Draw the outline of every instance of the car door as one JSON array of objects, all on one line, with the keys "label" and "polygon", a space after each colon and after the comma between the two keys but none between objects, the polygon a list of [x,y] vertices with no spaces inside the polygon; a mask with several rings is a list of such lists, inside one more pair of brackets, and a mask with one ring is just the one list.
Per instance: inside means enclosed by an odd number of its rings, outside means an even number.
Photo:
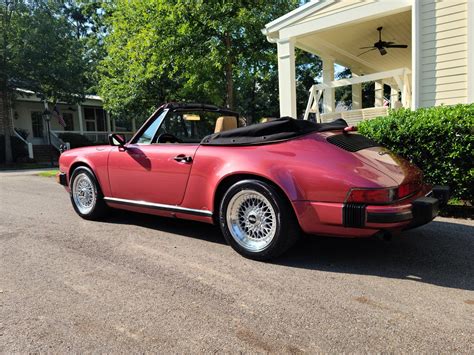
[{"label": "car door", "polygon": [[154,120],[148,123],[131,144],[127,144],[125,148],[119,147],[114,147],[109,155],[108,165],[109,179],[112,197],[128,200],[170,205],[179,205],[183,199],[194,156],[199,144],[194,143],[190,144],[182,143],[175,144],[171,143],[155,143],[157,129],[167,112],[164,112]]}]

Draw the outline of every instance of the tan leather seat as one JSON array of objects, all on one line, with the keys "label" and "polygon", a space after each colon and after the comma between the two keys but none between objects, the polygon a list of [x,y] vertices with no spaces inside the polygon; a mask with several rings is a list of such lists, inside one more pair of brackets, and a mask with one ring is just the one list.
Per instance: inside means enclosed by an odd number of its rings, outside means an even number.
[{"label": "tan leather seat", "polygon": [[216,133],[233,129],[237,128],[237,118],[233,116],[222,116],[218,117],[216,122],[215,129],[214,133]]}]

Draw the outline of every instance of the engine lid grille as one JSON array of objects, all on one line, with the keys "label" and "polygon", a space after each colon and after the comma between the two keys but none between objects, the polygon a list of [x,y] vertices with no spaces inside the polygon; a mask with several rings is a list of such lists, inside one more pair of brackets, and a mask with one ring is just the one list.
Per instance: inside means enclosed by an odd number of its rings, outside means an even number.
[{"label": "engine lid grille", "polygon": [[337,146],[347,151],[351,152],[355,152],[360,150],[369,148],[374,147],[380,147],[381,145],[371,139],[359,134],[351,134],[347,133],[345,134],[339,134],[328,137],[327,140],[328,142]]}]

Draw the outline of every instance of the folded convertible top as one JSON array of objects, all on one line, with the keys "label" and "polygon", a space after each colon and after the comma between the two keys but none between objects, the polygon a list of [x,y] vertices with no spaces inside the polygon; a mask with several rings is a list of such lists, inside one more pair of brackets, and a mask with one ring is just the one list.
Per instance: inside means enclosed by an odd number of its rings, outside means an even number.
[{"label": "folded convertible top", "polygon": [[202,145],[250,145],[267,144],[290,139],[304,135],[313,132],[321,132],[333,130],[343,130],[347,125],[346,121],[342,119],[338,119],[328,123],[316,123],[305,120],[299,120],[288,117],[283,117],[269,122],[256,124],[221,132],[206,136],[201,142]]}]

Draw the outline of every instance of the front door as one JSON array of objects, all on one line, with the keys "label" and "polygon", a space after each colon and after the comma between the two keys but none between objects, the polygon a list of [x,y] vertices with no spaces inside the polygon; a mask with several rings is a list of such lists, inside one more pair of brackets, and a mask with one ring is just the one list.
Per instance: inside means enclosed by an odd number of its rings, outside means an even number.
[{"label": "front door", "polygon": [[194,144],[129,144],[126,150],[117,147],[110,152],[109,159],[109,178],[112,197],[129,200],[171,205],[179,205],[183,199],[192,164],[192,159],[198,146]]},{"label": "front door", "polygon": [[189,176],[191,172],[195,154],[202,139],[215,131],[218,118],[223,115],[218,110],[212,111],[200,108],[192,109],[178,107],[173,109],[164,109],[156,113],[139,131],[129,144],[124,147],[116,147],[110,152],[108,164],[110,186],[113,198],[169,205],[180,205],[183,200]]},{"label": "front door", "polygon": [[32,132],[32,142],[36,144],[43,144],[45,135],[44,132],[44,124],[43,119],[42,112],[38,111],[33,111],[35,112],[31,112]]}]

